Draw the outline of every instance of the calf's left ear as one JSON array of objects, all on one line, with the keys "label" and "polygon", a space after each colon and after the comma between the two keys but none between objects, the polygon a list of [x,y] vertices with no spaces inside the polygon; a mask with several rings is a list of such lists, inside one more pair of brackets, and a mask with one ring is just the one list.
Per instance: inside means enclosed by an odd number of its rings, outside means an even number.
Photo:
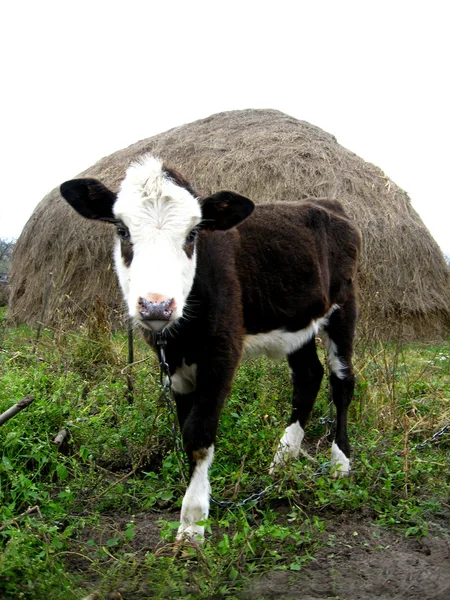
[{"label": "calf's left ear", "polygon": [[60,193],[69,204],[82,216],[91,219],[95,219],[114,223],[117,222],[113,212],[113,206],[117,196],[96,179],[87,178],[67,181],[60,186]]},{"label": "calf's left ear", "polygon": [[221,191],[203,200],[202,205],[202,228],[212,230],[227,230],[237,225],[247,218],[253,211],[255,207],[254,203],[247,198],[234,192],[225,191]]}]

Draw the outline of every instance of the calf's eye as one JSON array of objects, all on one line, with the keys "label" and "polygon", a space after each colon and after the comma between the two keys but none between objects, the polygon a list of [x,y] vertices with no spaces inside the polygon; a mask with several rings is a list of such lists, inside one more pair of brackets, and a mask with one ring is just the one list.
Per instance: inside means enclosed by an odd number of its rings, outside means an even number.
[{"label": "calf's eye", "polygon": [[192,243],[194,242],[197,235],[197,230],[195,229],[193,229],[189,234],[186,239],[186,243]]},{"label": "calf's eye", "polygon": [[130,237],[129,230],[124,226],[118,226],[117,229],[117,233],[120,238],[125,241],[129,241]]}]

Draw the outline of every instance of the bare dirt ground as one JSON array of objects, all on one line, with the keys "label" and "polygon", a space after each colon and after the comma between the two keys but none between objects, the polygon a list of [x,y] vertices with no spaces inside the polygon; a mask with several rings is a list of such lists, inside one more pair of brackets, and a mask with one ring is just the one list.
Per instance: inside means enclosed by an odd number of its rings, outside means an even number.
[{"label": "bare dirt ground", "polygon": [[241,596],[242,600],[267,600],[284,599],[321,600],[325,599],[354,600],[394,599],[399,600],[450,600],[450,538],[426,536],[419,541],[362,523],[360,519],[344,517],[327,526],[327,534],[335,535],[333,546],[322,549],[311,563],[298,573],[279,571],[264,574],[259,580],[252,582],[251,590],[245,591]]},{"label": "bare dirt ground", "polygon": [[[345,514],[327,522],[323,547],[301,571],[297,572],[279,570],[267,572],[254,578],[234,597],[240,600],[403,600],[450,600],[450,535],[429,535],[418,540],[370,524],[370,518]],[[135,516],[136,532],[130,543],[130,550],[144,557],[146,552],[161,551],[160,531],[157,523],[159,519],[173,520],[175,515],[171,513],[159,514],[141,514]],[[100,545],[124,530],[124,526],[130,519],[129,515],[112,515],[103,518],[99,526],[94,529],[87,528],[81,536],[84,540],[93,539]],[[123,600],[141,600],[154,597],[142,580],[138,589],[124,581],[116,590],[121,593]],[[89,572],[89,561],[74,557],[70,562],[71,571],[86,573],[86,589],[95,589],[95,578]],[[204,600],[220,600],[229,596],[214,595]]]}]

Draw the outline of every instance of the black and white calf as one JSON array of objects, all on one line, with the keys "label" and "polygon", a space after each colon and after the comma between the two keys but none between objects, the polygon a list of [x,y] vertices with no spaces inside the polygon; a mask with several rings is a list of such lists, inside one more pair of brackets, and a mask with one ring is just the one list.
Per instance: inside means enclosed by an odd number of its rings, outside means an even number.
[{"label": "black and white calf", "polygon": [[242,356],[266,355],[276,359],[287,357],[292,373],[293,387],[292,414],[275,454],[270,470],[299,455],[305,426],[323,378],[323,368],[316,354],[315,337],[321,328],[326,335],[331,388],[337,411],[337,424],[331,459],[333,476],[348,475],[350,449],[347,434],[347,410],[353,394],[354,378],[351,362],[356,313],[355,280],[361,235],[336,201],[311,199],[295,203],[277,203],[254,206],[252,201],[235,193],[223,191],[206,198],[199,198],[190,184],[180,174],[164,165],[159,159],[146,155],[129,167],[117,195],[94,179],[72,180],[61,185],[61,195],[84,217],[110,222],[117,228],[115,263],[118,277],[131,316],[141,328],[147,342],[155,349],[156,332],[163,332],[167,339],[166,356],[170,369],[179,422],[190,467],[190,481],[183,500],[178,537],[203,537],[204,529],[198,522],[208,517],[210,490],[208,471],[213,459],[214,446],[220,413]]}]

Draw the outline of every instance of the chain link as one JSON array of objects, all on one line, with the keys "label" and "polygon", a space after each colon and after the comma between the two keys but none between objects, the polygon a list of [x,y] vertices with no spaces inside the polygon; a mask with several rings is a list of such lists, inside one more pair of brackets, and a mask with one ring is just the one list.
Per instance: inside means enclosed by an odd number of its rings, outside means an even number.
[{"label": "chain link", "polygon": [[427,439],[422,442],[417,444],[411,449],[412,451],[421,449],[429,445],[431,445],[430,446],[446,433],[450,428],[450,423],[449,423],[444,426],[438,431],[430,438]]},{"label": "chain link", "polygon": [[249,503],[253,501],[257,503],[265,496],[267,492],[277,487],[275,484],[271,484],[261,491],[261,492],[253,494],[249,496],[240,502],[236,501],[223,501],[215,499],[211,494],[210,499],[213,504],[223,507],[230,508],[238,508],[244,506]]},{"label": "chain link", "polygon": [[331,417],[323,417],[319,418],[319,424],[324,425],[331,427],[334,427],[335,423],[335,420],[330,418]]},{"label": "chain link", "polygon": [[165,402],[168,408],[169,420],[171,423],[171,430],[175,452],[179,470],[184,484],[187,485],[185,473],[185,467],[183,459],[183,446],[182,441],[178,433],[177,420],[177,416],[175,413],[173,400],[171,391],[172,385],[172,381],[170,372],[170,368],[167,362],[165,354],[165,349],[167,341],[160,332],[158,333],[156,342],[160,368],[160,383],[162,392],[159,400]]},{"label": "chain link", "polygon": [[328,441],[332,441],[335,437],[336,421],[329,416],[325,417],[323,417],[319,418],[319,424],[326,427],[326,434],[325,434]]},{"label": "chain link", "polygon": [[[435,433],[432,437],[427,439],[422,442],[417,444],[411,448],[411,451],[419,450],[427,446],[431,446],[431,445],[439,440],[446,432],[450,430],[450,423],[448,423]],[[327,427],[327,435],[329,436],[334,433],[335,425],[335,421],[329,417],[322,417],[319,419],[319,423]],[[325,463],[325,467],[330,463]],[[322,466],[322,471],[324,470]]]}]

